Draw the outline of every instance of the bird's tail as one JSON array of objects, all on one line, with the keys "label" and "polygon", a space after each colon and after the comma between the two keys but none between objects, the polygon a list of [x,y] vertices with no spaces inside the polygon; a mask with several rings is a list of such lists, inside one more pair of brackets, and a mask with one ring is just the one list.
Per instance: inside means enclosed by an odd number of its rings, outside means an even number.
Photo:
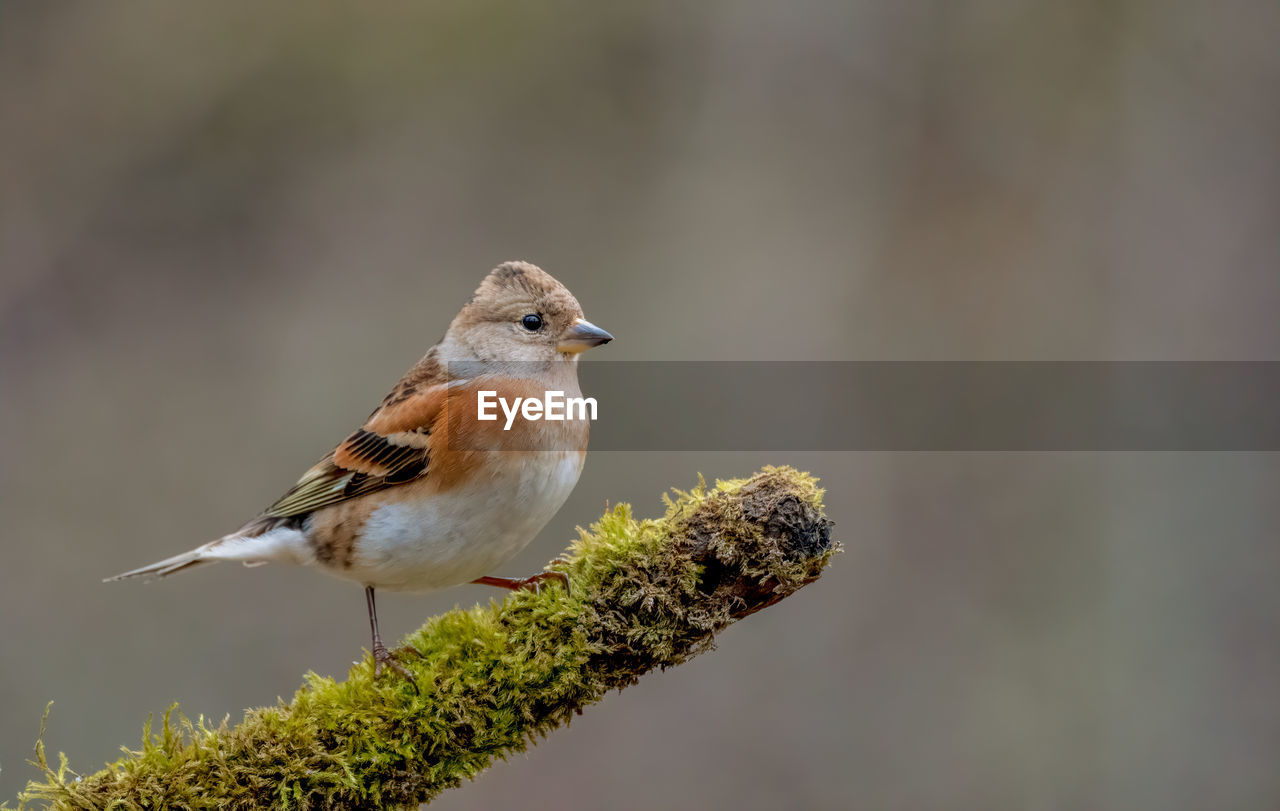
[{"label": "bird's tail", "polygon": [[161,578],[177,572],[187,570],[211,562],[215,562],[218,558],[209,555],[210,548],[222,542],[222,538],[213,542],[181,554],[129,571],[104,579],[104,582],[109,582],[139,578],[150,580]]},{"label": "bird's tail", "polygon": [[312,560],[309,546],[302,532],[292,527],[278,527],[264,530],[249,524],[245,529],[181,554],[105,579],[108,582],[138,578],[153,580],[209,563],[221,561],[239,561],[249,567],[272,561],[296,563],[306,563]]}]

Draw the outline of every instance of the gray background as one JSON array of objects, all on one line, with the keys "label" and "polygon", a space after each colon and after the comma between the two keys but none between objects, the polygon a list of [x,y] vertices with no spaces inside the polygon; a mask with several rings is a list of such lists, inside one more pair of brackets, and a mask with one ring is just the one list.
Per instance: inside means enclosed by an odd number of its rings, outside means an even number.
[{"label": "gray background", "polygon": [[[349,430],[434,339],[490,266],[510,257],[538,261],[576,292],[591,319],[618,336],[599,356],[620,360],[1278,359],[1280,5],[1264,2],[982,2],[430,3],[369,6],[151,2],[0,4],[0,768],[0,796],[19,789],[45,701],[57,700],[46,741],[88,771],[136,740],[142,718],[178,699],[186,712],[219,718],[291,693],[305,669],[341,674],[368,641],[360,589],[304,570],[216,567],[152,586],[98,583],[101,577],[180,551],[238,526]],[[722,635],[720,650],[609,698],[533,749],[438,800],[441,809],[536,804],[575,808],[1270,809],[1280,804],[1279,460],[1249,453],[593,453],[573,498],[509,573],[533,572],[610,499],[656,514],[662,488],[786,461],[821,475],[845,553],[820,583]],[[433,613],[495,596],[472,586],[428,596],[385,596],[384,628],[397,636]]]}]

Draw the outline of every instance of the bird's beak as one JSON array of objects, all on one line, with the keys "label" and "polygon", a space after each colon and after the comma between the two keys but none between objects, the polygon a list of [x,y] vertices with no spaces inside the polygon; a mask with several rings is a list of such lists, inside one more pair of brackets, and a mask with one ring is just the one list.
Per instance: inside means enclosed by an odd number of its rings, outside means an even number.
[{"label": "bird's beak", "polygon": [[613,339],[613,335],[579,317],[561,337],[557,347],[557,351],[568,354],[576,354],[597,346],[607,343]]}]

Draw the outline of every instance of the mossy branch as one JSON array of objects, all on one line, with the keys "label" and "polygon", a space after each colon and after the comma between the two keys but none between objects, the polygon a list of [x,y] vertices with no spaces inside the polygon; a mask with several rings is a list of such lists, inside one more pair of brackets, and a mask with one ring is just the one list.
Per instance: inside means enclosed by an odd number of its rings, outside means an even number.
[{"label": "mossy branch", "polygon": [[712,647],[714,635],[730,623],[776,602],[816,579],[838,546],[831,541],[816,479],[789,468],[766,468],[752,477],[676,493],[662,519],[637,521],[626,504],[608,511],[554,566],[570,575],[571,594],[554,584],[540,593],[515,592],[500,605],[453,611],[435,618],[406,640],[426,655],[407,662],[421,690],[394,676],[375,681],[370,660],[354,665],[344,682],[311,673],[290,702],[249,711],[239,724],[215,726],[166,714],[160,734],[145,730],[143,747],[98,772],[79,779],[63,764],[51,769],[40,744],[36,753],[46,781],[31,783],[19,799],[20,807],[144,809],[412,807],[477,774],[497,758],[521,750],[612,690],[634,683],[646,672],[675,665]]}]

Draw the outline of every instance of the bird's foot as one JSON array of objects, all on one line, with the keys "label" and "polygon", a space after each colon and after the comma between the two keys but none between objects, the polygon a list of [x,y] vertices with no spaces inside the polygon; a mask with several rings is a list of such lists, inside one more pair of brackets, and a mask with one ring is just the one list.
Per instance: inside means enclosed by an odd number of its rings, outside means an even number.
[{"label": "bird's foot", "polygon": [[375,679],[381,677],[384,667],[393,670],[400,675],[417,690],[417,684],[414,678],[402,663],[406,654],[412,653],[420,658],[424,658],[422,653],[416,647],[409,645],[404,645],[391,651],[379,641],[374,644],[372,652]]},{"label": "bird's foot", "polygon": [[547,571],[524,578],[517,579],[518,584],[513,588],[519,590],[532,590],[536,595],[541,593],[543,583],[552,580],[558,580],[562,585],[566,593],[570,593],[570,582],[567,574],[560,571]]},{"label": "bird's foot", "polygon": [[[559,580],[568,594],[570,590],[570,582],[567,574],[559,571],[548,571],[522,578],[509,578],[490,576],[482,577],[472,582],[477,584],[495,586],[514,590],[531,590],[536,594],[540,594],[544,583],[550,580]],[[558,559],[555,563],[568,563]]]}]

